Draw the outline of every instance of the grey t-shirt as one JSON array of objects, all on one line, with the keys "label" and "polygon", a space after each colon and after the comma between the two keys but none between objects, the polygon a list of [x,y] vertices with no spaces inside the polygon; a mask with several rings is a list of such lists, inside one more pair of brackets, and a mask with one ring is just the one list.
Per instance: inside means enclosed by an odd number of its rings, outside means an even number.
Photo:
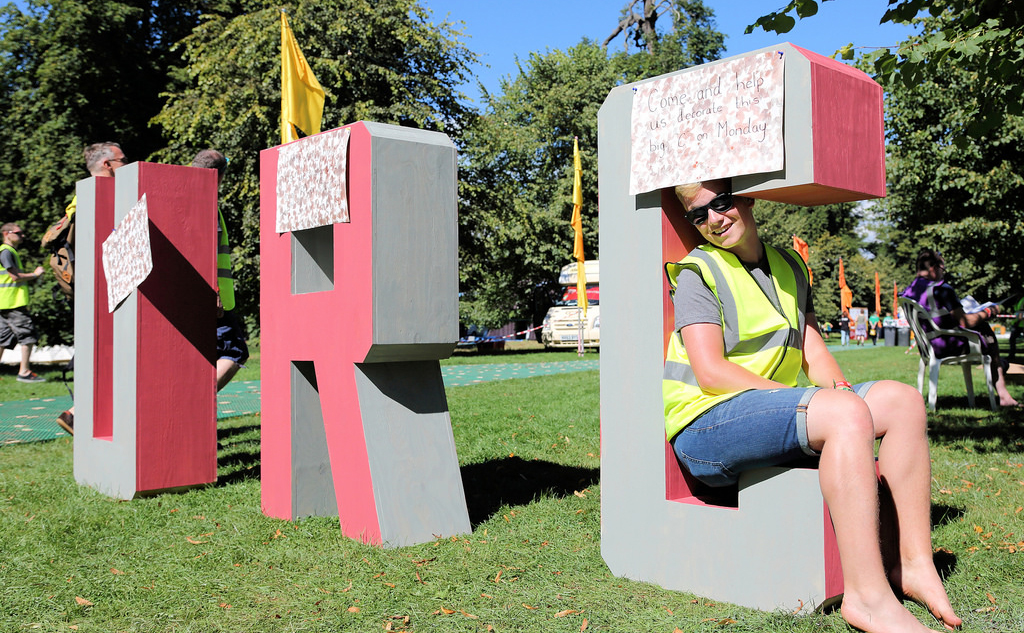
[{"label": "grey t-shirt", "polygon": [[[691,269],[683,269],[676,279],[677,285],[674,297],[675,329],[677,330],[687,325],[699,323],[722,324],[719,302],[715,295],[703,282],[699,274]],[[744,266],[774,305],[779,303],[766,258],[764,256],[757,265],[752,266],[744,264]],[[813,313],[813,305],[809,291],[803,313],[808,314]]]},{"label": "grey t-shirt", "polygon": [[9,270],[17,266],[17,262],[14,253],[7,249],[3,249],[0,253],[0,266],[4,270]]}]

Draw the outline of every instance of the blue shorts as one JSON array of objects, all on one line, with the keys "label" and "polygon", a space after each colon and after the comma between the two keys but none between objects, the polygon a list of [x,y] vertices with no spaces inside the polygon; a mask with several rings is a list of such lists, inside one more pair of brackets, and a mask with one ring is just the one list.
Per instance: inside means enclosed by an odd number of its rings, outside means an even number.
[{"label": "blue shorts", "polygon": [[217,359],[227,358],[233,361],[239,365],[243,365],[249,359],[249,352],[243,331],[239,322],[233,313],[229,311],[217,320]]},{"label": "blue shorts", "polygon": [[[804,388],[785,388],[747,391],[715,406],[696,418],[672,439],[674,451],[681,464],[697,479],[710,486],[719,487],[735,484],[740,472],[757,468],[779,465],[819,455],[809,444],[806,426],[806,408],[818,387]],[[855,384],[853,389],[862,398],[875,382]]]}]

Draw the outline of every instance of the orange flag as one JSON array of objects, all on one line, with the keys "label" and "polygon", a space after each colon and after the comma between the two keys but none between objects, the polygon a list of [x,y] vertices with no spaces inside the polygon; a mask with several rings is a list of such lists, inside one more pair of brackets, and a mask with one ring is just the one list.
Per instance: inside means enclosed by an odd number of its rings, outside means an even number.
[{"label": "orange flag", "polygon": [[898,312],[897,308],[898,306],[897,300],[898,292],[898,288],[896,283],[894,280],[893,289],[893,297],[892,314],[894,318]]},{"label": "orange flag", "polygon": [[[793,247],[801,257],[806,265],[809,259],[809,244],[794,234],[792,237],[793,241]],[[809,283],[813,285],[813,273],[808,265]]]},{"label": "orange flag", "polygon": [[875,293],[876,297],[875,308],[875,312],[880,315],[881,311],[880,294],[881,294],[879,274],[876,270],[875,275]]},{"label": "orange flag", "polygon": [[841,308],[852,309],[852,290],[847,286],[842,258],[839,258],[839,280],[841,299]]}]

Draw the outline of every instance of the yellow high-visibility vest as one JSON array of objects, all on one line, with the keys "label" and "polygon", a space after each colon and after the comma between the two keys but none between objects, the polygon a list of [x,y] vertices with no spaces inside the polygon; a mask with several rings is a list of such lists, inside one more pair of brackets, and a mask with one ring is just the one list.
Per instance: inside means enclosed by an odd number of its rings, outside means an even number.
[{"label": "yellow high-visibility vest", "polygon": [[[756,374],[793,387],[802,368],[803,333],[805,318],[801,308],[806,304],[809,287],[807,268],[795,251],[777,249],[764,245],[779,305],[773,303],[733,253],[710,245],[701,245],[679,263],[666,263],[666,270],[674,295],[677,275],[684,269],[695,270],[718,299],[721,309],[725,358]],[[663,396],[667,437],[671,439],[697,417],[712,407],[741,393],[713,394],[702,390],[689,363],[680,333],[676,330],[670,338],[663,380]]]},{"label": "yellow high-visibility vest", "polygon": [[[27,305],[29,301],[29,291],[26,283],[17,281],[4,269],[0,268],[0,309],[11,309],[21,307]],[[9,250],[14,256],[16,264],[19,270],[23,270],[22,264],[17,250],[7,244],[0,244],[0,251]]]},{"label": "yellow high-visibility vest", "polygon": [[230,251],[227,235],[226,225],[222,214],[218,209],[218,217],[220,232],[217,253],[217,276],[220,299],[225,311],[232,310],[235,306],[234,284]]}]

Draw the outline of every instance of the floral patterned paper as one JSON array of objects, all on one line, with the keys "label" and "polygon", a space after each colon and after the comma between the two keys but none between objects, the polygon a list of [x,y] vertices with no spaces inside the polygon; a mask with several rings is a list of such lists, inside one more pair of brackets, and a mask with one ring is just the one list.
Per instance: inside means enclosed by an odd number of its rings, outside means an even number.
[{"label": "floral patterned paper", "polygon": [[350,129],[342,128],[307,137],[282,147],[279,151],[277,175],[277,203],[276,232],[281,233],[349,221],[346,184],[347,154]]},{"label": "floral patterned paper", "polygon": [[768,52],[749,56],[644,83],[634,89],[631,126],[631,165],[630,194],[634,195],[674,185],[739,175],[781,170],[784,165],[783,120],[784,83],[784,60],[782,52]]},{"label": "floral patterned paper", "polygon": [[153,264],[149,228],[148,208],[145,194],[135,204],[129,212],[102,245],[102,263],[107,285],[108,312],[111,312],[141,284],[153,270]]}]

